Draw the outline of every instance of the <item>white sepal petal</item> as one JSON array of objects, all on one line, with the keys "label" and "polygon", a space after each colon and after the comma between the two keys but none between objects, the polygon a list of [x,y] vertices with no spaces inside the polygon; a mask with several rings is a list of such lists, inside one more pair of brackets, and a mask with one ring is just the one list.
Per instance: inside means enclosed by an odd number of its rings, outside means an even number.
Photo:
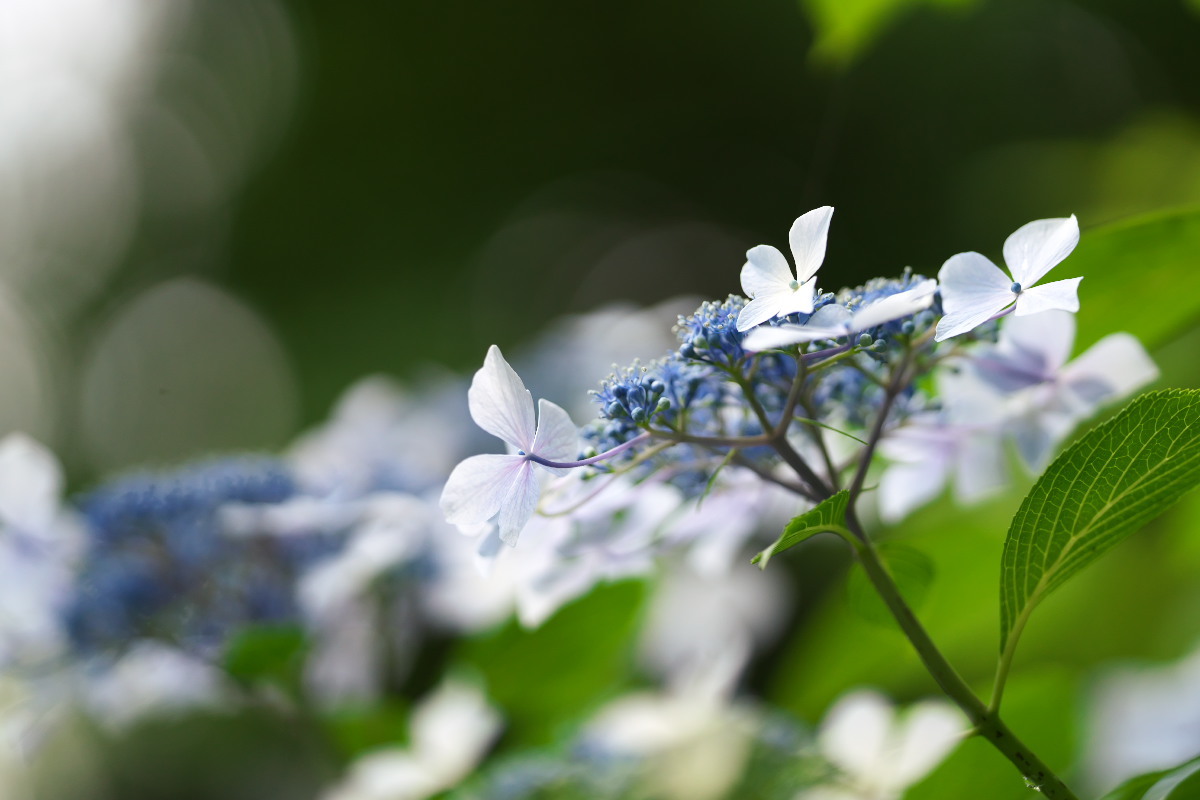
[{"label": "white sepal petal", "polygon": [[762,295],[786,290],[790,291],[790,284],[793,279],[793,275],[784,255],[775,247],[768,245],[760,245],[750,249],[747,253],[747,260],[742,269],[740,277],[743,290],[749,298],[756,298]]},{"label": "white sepal petal", "polygon": [[532,396],[516,373],[504,358],[497,346],[492,345],[489,349],[482,368],[476,372],[468,393],[468,402],[471,416],[480,427],[514,447],[528,451],[531,447],[535,431],[534,405]]},{"label": "white sepal petal", "polygon": [[27,534],[40,534],[50,527],[58,514],[63,483],[62,469],[55,455],[44,445],[20,432],[7,435],[0,443],[0,522],[17,527]]},{"label": "white sepal petal", "polygon": [[1051,310],[1060,310],[1074,312],[1079,311],[1078,286],[1082,278],[1078,277],[1036,286],[1026,289],[1017,297],[1014,316],[1025,316]]},{"label": "white sepal petal", "polygon": [[448,522],[458,525],[469,525],[485,522],[497,513],[505,503],[518,470],[529,463],[523,457],[511,455],[487,454],[470,457],[458,464],[451,473],[443,489],[440,500],[440,506]]},{"label": "white sepal petal", "polygon": [[786,295],[792,294],[789,288],[783,292],[774,291],[769,293],[760,295],[749,302],[739,313],[737,321],[737,331],[743,332],[755,327],[777,315],[786,299]]},{"label": "white sepal petal", "polygon": [[510,547],[515,546],[520,533],[535,513],[540,491],[539,481],[532,462],[523,459],[509,486],[509,493],[499,511],[498,523],[500,539]]},{"label": "white sepal petal", "polygon": [[555,403],[541,398],[538,403],[538,426],[530,452],[548,460],[561,462],[575,460],[579,453],[577,429],[567,412]]},{"label": "white sepal petal", "polygon": [[938,277],[945,316],[938,324],[936,340],[941,341],[970,331],[987,321],[1008,306],[1014,299],[1009,278],[994,264],[980,253],[968,252],[954,255],[943,264]]},{"label": "white sepal petal", "polygon": [[931,306],[938,287],[936,280],[926,279],[912,288],[884,298],[858,311],[854,316],[852,325],[854,331],[863,331],[906,317],[924,310]]},{"label": "white sepal petal", "polygon": [[789,232],[789,241],[796,267],[796,279],[802,283],[813,277],[822,264],[826,253],[828,233],[833,207],[826,206],[810,211],[796,219]]},{"label": "white sepal petal", "polygon": [[1065,259],[1079,242],[1079,229],[1076,217],[1072,217],[1038,220],[1024,225],[1008,237],[1003,248],[1004,259],[1015,281],[1026,287],[1032,286],[1051,269]]}]

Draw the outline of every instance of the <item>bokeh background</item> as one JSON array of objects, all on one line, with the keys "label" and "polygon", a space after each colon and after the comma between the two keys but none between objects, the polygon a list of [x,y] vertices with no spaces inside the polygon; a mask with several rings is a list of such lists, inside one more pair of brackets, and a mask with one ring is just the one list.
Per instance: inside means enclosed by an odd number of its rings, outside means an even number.
[{"label": "bokeh background", "polygon": [[[823,279],[828,289],[910,267],[932,275],[947,256],[968,249],[996,256],[1005,236],[1028,220],[1077,213],[1083,228],[1081,345],[1122,327],[1139,333],[1162,365],[1165,385],[1197,386],[1194,295],[1200,294],[1200,128],[1200,3],[1189,0],[800,0],[575,3],[426,0],[372,4],[277,0],[140,2],[136,0],[0,0],[0,391],[0,431],[26,430],[55,449],[77,489],[134,466],[175,464],[210,453],[278,449],[327,415],[340,392],[362,376],[380,371],[409,381],[475,369],[490,343],[517,350],[560,317],[617,301],[646,305],[685,295],[717,298],[734,291],[746,247],[781,242],[792,218],[820,204],[837,207]],[[1179,658],[1200,633],[1200,543],[1183,531],[1200,510],[1195,500],[1152,531],[1145,547],[1104,563],[1055,605],[1056,622],[1029,632],[1025,683],[1013,683],[1014,724],[1064,755],[1081,734],[1077,696],[1091,667],[1112,658]],[[754,681],[780,705],[813,720],[844,687],[868,681],[913,698],[929,689],[896,633],[854,616],[831,585],[821,553],[796,568],[812,619],[804,638],[781,646]],[[950,656],[971,677],[990,669],[994,622],[954,599],[993,578],[1003,524],[972,538],[988,519],[1004,521],[1020,492],[972,513],[941,505],[908,532],[936,558],[939,579],[928,602],[929,625],[948,639]],[[256,774],[293,775],[311,741],[270,719],[243,720],[238,737],[189,727],[166,760],[199,749],[206,764],[238,761],[214,742],[257,740]],[[547,647],[509,632],[524,648],[481,644],[475,657],[501,695]],[[958,771],[916,797],[950,797],[996,765],[969,742]],[[155,796],[156,783],[139,784],[136,739],[112,760],[121,797]],[[627,618],[640,590],[620,585],[576,614],[600,621]],[[585,671],[562,694],[567,705],[612,679]],[[621,636],[596,645],[618,653]],[[803,683],[785,677],[804,664]]]}]

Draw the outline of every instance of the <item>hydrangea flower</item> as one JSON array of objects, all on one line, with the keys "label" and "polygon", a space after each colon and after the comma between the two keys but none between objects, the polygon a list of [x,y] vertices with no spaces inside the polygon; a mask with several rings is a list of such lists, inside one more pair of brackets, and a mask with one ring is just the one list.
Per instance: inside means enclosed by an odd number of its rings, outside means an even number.
[{"label": "hydrangea flower", "polygon": [[500,716],[477,688],[451,678],[421,701],[413,711],[410,726],[410,746],[380,749],[362,756],[351,765],[348,775],[338,784],[321,795],[324,800],[424,800],[454,787],[467,777],[482,758],[501,728]]},{"label": "hydrangea flower", "polygon": [[470,413],[477,425],[501,439],[517,452],[507,455],[493,454],[477,455],[462,461],[451,473],[441,495],[441,507],[448,521],[457,525],[476,525],[497,516],[501,539],[511,546],[534,513],[540,493],[539,478],[533,467],[552,471],[554,462],[568,461],[578,454],[578,433],[567,412],[546,399],[539,400],[536,421],[532,396],[495,344],[488,351],[483,367],[475,374],[468,395]]},{"label": "hydrangea flower", "polygon": [[1079,230],[1076,218],[1072,217],[1040,220],[1024,225],[1008,237],[1003,248],[1005,262],[1011,274],[1011,278],[987,258],[976,252],[959,253],[947,260],[938,274],[945,317],[938,324],[936,338],[939,342],[968,332],[1003,313],[1011,306],[1013,315],[1022,316],[1057,309],[1074,312],[1079,308],[1077,289],[1082,278],[1073,278],[1036,286],[1037,281],[1068,256],[1078,243]]},{"label": "hydrangea flower", "polygon": [[983,348],[972,356],[969,366],[977,377],[1000,394],[1010,398],[1005,428],[1015,441],[1019,455],[1031,469],[1043,469],[1054,449],[1078,422],[1093,415],[1102,404],[1124,397],[1158,377],[1158,370],[1138,340],[1125,332],[1106,336],[1074,360],[1068,362],[1075,336],[1075,318],[1067,312],[1053,311],[1032,317],[1012,319],[1003,327],[996,345]]},{"label": "hydrangea flower", "polygon": [[737,322],[737,331],[745,331],[775,317],[796,313],[812,314],[815,295],[815,275],[822,264],[825,256],[829,224],[834,209],[828,205],[809,212],[796,219],[789,232],[789,242],[796,268],[794,276],[786,259],[778,249],[769,245],[759,245],[747,251],[747,261],[741,272],[741,286],[751,301],[740,311]]}]

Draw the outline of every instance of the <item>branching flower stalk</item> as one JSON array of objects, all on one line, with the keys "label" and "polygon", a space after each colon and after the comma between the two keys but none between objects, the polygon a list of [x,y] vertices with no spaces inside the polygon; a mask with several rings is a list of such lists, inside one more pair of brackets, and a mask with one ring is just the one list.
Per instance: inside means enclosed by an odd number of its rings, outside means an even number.
[{"label": "branching flower stalk", "polygon": [[[1154,365],[1131,337],[1102,339],[1103,356],[1068,362],[1079,279],[1034,285],[1070,252],[1079,236],[1075,217],[1032,222],[1011,235],[1003,248],[1011,279],[977,253],[947,259],[936,281],[905,270],[901,276],[834,293],[816,291],[832,209],[825,207],[798,218],[789,236],[795,270],[777,249],[763,245],[750,250],[740,278],[747,296],[706,303],[676,326],[680,347],[663,358],[614,372],[595,393],[600,417],[577,432],[561,409],[543,399],[535,418],[533,398],[495,347],[472,384],[471,412],[480,426],[509,443],[509,454],[469,458],[452,473],[441,502],[448,519],[473,536],[494,520],[478,551],[489,558],[502,549],[488,544],[496,536],[511,545],[534,516],[540,495],[558,527],[557,549],[594,563],[626,557],[637,546],[657,552],[689,544],[680,536],[650,536],[636,546],[621,538],[620,508],[614,508],[610,532],[591,524],[572,535],[569,516],[584,512],[603,486],[621,485],[629,498],[666,487],[685,504],[717,494],[743,503],[742,515],[754,515],[763,492],[788,492],[804,513],[839,508],[816,529],[841,534],[937,684],[965,712],[975,734],[985,738],[1049,799],[1075,798],[1059,777],[1006,727],[997,708],[1012,649],[1002,659],[993,704],[985,705],[946,660],[905,601],[860,519],[869,505],[885,523],[899,520],[953,483],[958,499],[968,502],[1005,483],[1005,449],[1013,446],[1030,471],[1039,471],[1076,423],[1155,377]],[[781,541],[763,553],[762,567]]]}]

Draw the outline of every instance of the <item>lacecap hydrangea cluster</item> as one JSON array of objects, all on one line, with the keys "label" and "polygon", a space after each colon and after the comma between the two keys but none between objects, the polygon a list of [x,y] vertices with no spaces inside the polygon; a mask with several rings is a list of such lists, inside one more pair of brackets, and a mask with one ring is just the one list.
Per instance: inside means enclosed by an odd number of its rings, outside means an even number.
[{"label": "lacecap hydrangea cluster", "polygon": [[800,216],[789,231],[791,262],[777,248],[765,244],[749,249],[741,274],[742,294],[704,303],[676,324],[678,347],[661,358],[614,371],[594,393],[599,418],[577,430],[560,407],[542,399],[536,412],[532,396],[495,346],[470,387],[470,412],[479,426],[510,444],[510,455],[478,456],[463,461],[451,475],[440,500],[448,521],[466,528],[491,523],[501,539],[512,544],[540,507],[575,483],[611,480],[672,487],[688,498],[700,498],[734,475],[748,475],[789,490],[810,505],[848,488],[854,499],[870,489],[881,517],[895,521],[954,482],[960,498],[973,500],[1004,483],[1008,450],[1014,449],[1031,469],[1040,469],[1078,420],[1155,378],[1156,369],[1136,340],[1123,333],[1108,337],[1071,362],[1080,278],[1046,282],[1041,279],[1068,256],[1080,238],[1076,217],[1038,220],[1019,228],[1003,244],[1006,271],[977,252],[949,257],[933,279],[905,268],[900,275],[833,292],[819,290],[816,276],[823,263],[833,209],[825,206]]}]

